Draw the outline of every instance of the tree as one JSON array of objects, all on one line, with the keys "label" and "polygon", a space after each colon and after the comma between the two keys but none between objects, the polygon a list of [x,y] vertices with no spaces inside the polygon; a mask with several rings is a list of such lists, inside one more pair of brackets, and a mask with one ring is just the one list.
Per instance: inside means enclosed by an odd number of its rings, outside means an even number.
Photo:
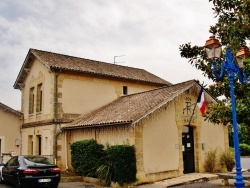
[{"label": "tree", "polygon": [[[241,46],[245,46],[248,40],[250,40],[250,0],[208,0],[214,4],[213,9],[217,18],[217,23],[209,28],[210,33],[218,38],[221,42],[223,46],[230,45],[231,49],[234,54],[238,51]],[[231,114],[230,98],[230,94],[229,83],[226,75],[221,81],[217,81],[212,72],[212,64],[208,59],[205,52],[204,47],[193,45],[190,43],[180,45],[180,53],[181,57],[187,58],[189,63],[197,69],[203,71],[203,75],[213,80],[214,84],[206,88],[210,93],[212,95],[216,98],[220,96],[224,96],[226,98],[223,100],[218,100],[218,104],[212,107],[209,111],[206,116],[207,120],[211,121],[215,123],[222,123],[226,125],[232,123]],[[244,123],[244,125],[247,125],[247,134],[250,135],[250,85],[242,85],[235,81],[235,95],[237,103],[236,105],[238,118],[237,116],[238,123]],[[250,76],[250,67],[248,64],[245,69],[247,72]],[[249,59],[247,63],[250,63]],[[217,68],[220,69],[219,65]]]}]

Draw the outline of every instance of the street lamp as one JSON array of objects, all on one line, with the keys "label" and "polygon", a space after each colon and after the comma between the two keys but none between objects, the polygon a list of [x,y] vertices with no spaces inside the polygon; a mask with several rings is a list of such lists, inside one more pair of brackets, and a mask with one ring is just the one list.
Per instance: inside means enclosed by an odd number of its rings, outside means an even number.
[{"label": "street lamp", "polygon": [[225,57],[221,64],[221,68],[220,73],[218,73],[217,66],[217,59],[219,59],[221,55],[221,43],[213,36],[208,40],[206,41],[205,46],[206,51],[209,59],[212,59],[213,73],[218,80],[222,79],[225,73],[229,74],[228,75],[230,87],[231,104],[232,112],[233,127],[234,133],[233,131],[234,145],[235,154],[236,172],[235,181],[234,183],[235,187],[239,188],[244,187],[245,183],[243,180],[241,169],[240,153],[239,144],[238,130],[237,121],[236,106],[234,86],[234,79],[236,75],[242,84],[246,84],[248,79],[246,72],[242,69],[244,65],[244,59],[249,56],[250,56],[250,51],[246,48],[241,48],[241,49],[236,55],[236,57],[238,64],[236,64],[234,59],[235,59],[231,51],[229,46],[227,46],[226,51]]}]

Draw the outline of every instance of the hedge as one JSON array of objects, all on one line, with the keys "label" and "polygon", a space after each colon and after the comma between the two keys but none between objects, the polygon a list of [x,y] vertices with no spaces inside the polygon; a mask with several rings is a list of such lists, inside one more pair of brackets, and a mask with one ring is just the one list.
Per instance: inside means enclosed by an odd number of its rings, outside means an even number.
[{"label": "hedge", "polygon": [[78,141],[71,144],[71,160],[72,166],[78,175],[88,176],[91,177],[96,177],[95,173],[97,168],[101,165],[103,157],[105,156],[105,151],[103,150],[104,146],[100,144],[97,144],[95,140],[85,140],[81,141]]},{"label": "hedge", "polygon": [[250,156],[250,145],[246,144],[240,144],[240,152],[241,156]]},{"label": "hedge", "polygon": [[135,150],[133,146],[125,145],[114,145],[116,146],[112,146],[107,149],[107,152],[113,164],[113,170],[114,168],[113,176],[112,182],[117,182],[121,185],[125,183],[130,183],[136,181],[136,163]]},{"label": "hedge", "polygon": [[104,180],[108,186],[112,182],[118,182],[121,186],[125,183],[130,183],[136,181],[136,163],[135,150],[133,146],[125,145],[121,145],[109,146],[105,151],[103,145],[99,144],[93,140],[85,140],[81,141],[71,144],[71,153],[72,159],[71,157],[72,166],[75,170],[77,174],[90,177],[97,177]]}]

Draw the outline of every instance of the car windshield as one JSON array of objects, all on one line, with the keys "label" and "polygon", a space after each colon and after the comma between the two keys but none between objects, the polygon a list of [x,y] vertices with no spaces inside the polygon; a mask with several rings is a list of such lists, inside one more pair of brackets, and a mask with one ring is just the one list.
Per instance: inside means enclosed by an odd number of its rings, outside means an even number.
[{"label": "car windshield", "polygon": [[53,165],[53,164],[48,158],[40,156],[26,156],[25,155],[24,160],[26,164],[26,165],[30,166],[32,165],[36,166],[40,165],[38,166],[45,165]]}]

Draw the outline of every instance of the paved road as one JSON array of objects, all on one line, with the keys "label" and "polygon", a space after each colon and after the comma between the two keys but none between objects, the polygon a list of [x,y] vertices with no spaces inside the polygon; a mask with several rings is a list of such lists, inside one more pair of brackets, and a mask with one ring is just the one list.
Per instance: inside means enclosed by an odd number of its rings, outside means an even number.
[{"label": "paved road", "polygon": [[[96,186],[91,185],[87,183],[77,182],[72,182],[70,183],[60,183],[58,187],[59,188],[95,188]],[[8,184],[0,184],[0,188],[15,188],[15,186]],[[35,186],[34,188],[36,188]]]}]

